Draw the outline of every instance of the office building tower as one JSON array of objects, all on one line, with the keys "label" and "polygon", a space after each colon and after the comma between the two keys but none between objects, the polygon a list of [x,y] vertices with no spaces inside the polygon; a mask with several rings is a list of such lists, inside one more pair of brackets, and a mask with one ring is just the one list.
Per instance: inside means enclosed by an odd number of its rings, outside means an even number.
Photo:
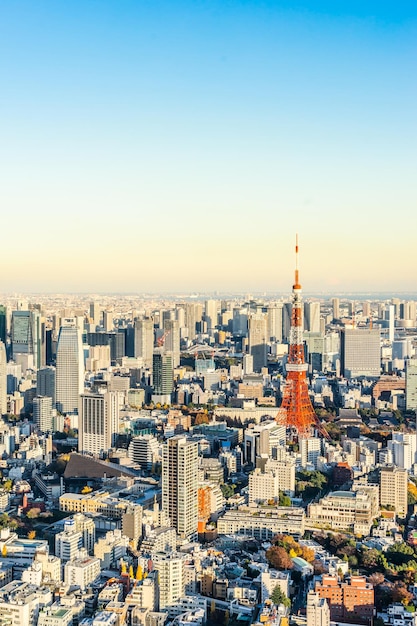
[{"label": "office building tower", "polygon": [[4,305],[0,305],[0,341],[4,343],[6,346],[7,336],[7,309]]},{"label": "office building tower", "polygon": [[405,375],[406,383],[406,410],[417,410],[417,358],[412,358],[414,359],[409,359],[406,363],[406,377]]},{"label": "office building tower", "polygon": [[39,369],[37,373],[37,381],[36,396],[49,396],[52,400],[52,406],[55,407],[56,389],[56,371],[54,367],[50,366]]},{"label": "office building tower", "polygon": [[101,309],[100,305],[96,302],[91,302],[90,305],[90,318],[92,323],[96,326],[100,326],[101,322]]},{"label": "office building tower", "polygon": [[175,368],[179,367],[180,363],[180,331],[179,322],[176,320],[168,320],[164,322],[164,333],[165,337],[164,346],[166,352],[170,352],[172,354],[173,366]]},{"label": "office building tower", "polygon": [[104,330],[105,332],[109,332],[113,331],[114,327],[114,323],[113,312],[107,310],[103,312],[103,324]]},{"label": "office building tower", "polygon": [[144,318],[146,319],[136,320],[134,326],[135,337],[134,340],[134,345],[135,357],[142,358],[144,363],[144,367],[152,368],[152,362],[154,346],[154,327],[152,318]]},{"label": "office building tower", "polygon": [[207,300],[205,303],[205,320],[207,324],[207,332],[211,335],[218,324],[218,314],[219,302],[216,300]]},{"label": "office building tower", "polygon": [[340,302],[339,298],[332,298],[331,302],[332,304],[332,311],[333,319],[335,320],[340,319]]},{"label": "office building tower", "polygon": [[341,333],[341,364],[343,376],[350,378],[365,376],[376,377],[380,376],[381,364],[380,331],[376,329],[352,328],[344,328]]},{"label": "office building tower", "polygon": [[119,432],[119,396],[118,392],[109,392],[101,394],[86,393],[81,395],[80,404],[79,427],[79,452],[100,455],[106,454],[110,448],[115,446],[117,436]]},{"label": "office building tower", "polygon": [[75,318],[64,318],[61,325],[58,339],[56,363],[56,405],[59,412],[65,414],[74,414],[78,413],[79,396],[84,391],[84,362],[81,333],[77,325]]},{"label": "office building tower", "polygon": [[290,335],[291,329],[292,307],[292,302],[287,302],[283,304],[283,342],[288,343]]},{"label": "office building tower", "polygon": [[309,332],[320,333],[320,302],[304,302],[304,330]]},{"label": "office building tower", "polygon": [[36,396],[33,400],[33,419],[36,424],[38,429],[42,432],[51,432],[54,430],[53,423],[52,398],[47,396]]},{"label": "office building tower", "polygon": [[388,309],[388,327],[389,329],[388,338],[391,343],[394,341],[395,318],[395,305],[391,304]]},{"label": "office building tower", "polygon": [[380,476],[379,480],[380,484],[380,506],[393,506],[397,515],[400,517],[405,517],[407,513],[408,502],[407,498],[408,478],[408,473],[407,469],[397,467],[393,465],[388,465],[380,469]]},{"label": "office building tower", "polygon": [[7,413],[7,365],[6,348],[4,342],[0,340],[0,416]]},{"label": "office building tower", "polygon": [[307,622],[306,626],[330,626],[330,610],[326,599],[322,597],[316,592],[312,590],[307,593],[307,603],[306,612]]},{"label": "office building tower", "polygon": [[253,358],[253,367],[255,372],[260,372],[262,368],[267,366],[267,331],[266,316],[261,313],[255,313],[249,317],[248,323],[249,325],[249,333],[248,337],[249,345],[249,352]]},{"label": "office building tower", "polygon": [[38,311],[19,310],[12,312],[11,335],[11,343],[13,359],[17,362],[20,362],[25,369],[36,369],[44,365],[46,360],[45,345],[45,323]]},{"label": "office building tower", "polygon": [[195,339],[196,333],[196,323],[201,320],[201,315],[199,316],[196,304],[192,303],[187,303],[185,306],[185,325],[187,329],[187,335],[189,340],[192,341]]},{"label": "office building tower", "polygon": [[187,439],[183,436],[175,436],[167,440],[163,448],[162,475],[162,507],[164,512],[170,519],[172,525],[182,538],[189,538],[194,536],[197,531],[198,519],[198,443]]},{"label": "office building tower", "polygon": [[276,303],[269,306],[267,310],[267,336],[269,340],[281,343],[282,341],[283,317],[283,303]]},{"label": "office building tower", "polygon": [[159,402],[171,404],[171,395],[173,391],[173,358],[172,353],[164,352],[163,348],[156,348],[153,357],[153,385],[154,395],[160,397]]}]

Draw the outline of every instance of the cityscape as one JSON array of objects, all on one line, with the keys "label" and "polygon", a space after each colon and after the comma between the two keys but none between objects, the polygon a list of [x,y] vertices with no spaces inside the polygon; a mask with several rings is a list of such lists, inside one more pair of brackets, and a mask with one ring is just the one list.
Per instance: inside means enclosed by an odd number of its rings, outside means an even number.
[{"label": "cityscape", "polygon": [[417,105],[416,62],[417,4],[350,0],[69,0],[17,0],[0,3],[0,210],[2,215],[0,277],[0,626],[417,626],[417,322],[416,185]]},{"label": "cityscape", "polygon": [[154,626],[173,625],[249,624],[325,626],[331,624],[415,624],[417,507],[417,303],[397,298],[368,300],[303,298],[297,238],[294,255],[294,280],[287,297],[218,299],[115,296],[46,296],[35,301],[8,295],[0,309],[1,491],[0,619],[2,624]]}]

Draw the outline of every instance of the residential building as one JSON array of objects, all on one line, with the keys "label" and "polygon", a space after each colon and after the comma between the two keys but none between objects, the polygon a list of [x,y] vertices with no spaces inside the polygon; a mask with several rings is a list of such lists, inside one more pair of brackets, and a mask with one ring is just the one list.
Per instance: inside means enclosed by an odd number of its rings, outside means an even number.
[{"label": "residential building", "polygon": [[162,473],[162,508],[181,537],[185,538],[194,536],[197,531],[198,521],[198,443],[180,435],[171,438],[166,442],[163,448]]},{"label": "residential building", "polygon": [[381,507],[394,507],[396,514],[400,517],[405,517],[407,513],[408,502],[407,498],[408,480],[408,473],[406,469],[391,465],[380,468],[380,473],[379,477],[380,483],[380,503]]},{"label": "residential building", "polygon": [[109,449],[115,445],[116,438],[119,432],[119,397],[118,392],[108,392],[103,394],[99,393],[95,394],[91,393],[81,395],[80,403],[79,426],[79,442],[78,446],[81,453],[89,453],[95,455],[101,455],[106,454]]}]

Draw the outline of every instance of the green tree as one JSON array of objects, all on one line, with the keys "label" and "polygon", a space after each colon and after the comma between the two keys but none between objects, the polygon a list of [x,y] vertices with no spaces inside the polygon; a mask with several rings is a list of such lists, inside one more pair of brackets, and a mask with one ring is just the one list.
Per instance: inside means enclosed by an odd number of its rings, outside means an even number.
[{"label": "green tree", "polygon": [[223,496],[226,498],[232,497],[236,488],[236,486],[232,484],[231,485],[225,483],[220,486]]},{"label": "green tree", "polygon": [[291,505],[291,498],[283,493],[284,492],[280,491],[279,496],[279,506],[290,507]]},{"label": "green tree", "polygon": [[291,600],[286,596],[278,585],[276,585],[271,595],[271,599],[274,604],[278,606],[278,605],[282,604],[286,607],[290,607],[291,605]]}]

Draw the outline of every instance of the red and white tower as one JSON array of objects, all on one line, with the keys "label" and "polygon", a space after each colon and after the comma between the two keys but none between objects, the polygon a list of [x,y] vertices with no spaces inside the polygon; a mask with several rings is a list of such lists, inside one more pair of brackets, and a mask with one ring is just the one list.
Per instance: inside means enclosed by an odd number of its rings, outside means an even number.
[{"label": "red and white tower", "polygon": [[281,423],[294,430],[297,438],[307,438],[312,436],[312,428],[318,429],[322,435],[328,437],[327,433],[320,423],[313,408],[309,395],[306,377],[308,366],[305,362],[303,339],[303,318],[301,288],[299,281],[298,256],[298,234],[295,248],[296,258],[295,281],[293,287],[291,323],[288,359],[286,367],[287,375],[281,407],[276,419]]}]

